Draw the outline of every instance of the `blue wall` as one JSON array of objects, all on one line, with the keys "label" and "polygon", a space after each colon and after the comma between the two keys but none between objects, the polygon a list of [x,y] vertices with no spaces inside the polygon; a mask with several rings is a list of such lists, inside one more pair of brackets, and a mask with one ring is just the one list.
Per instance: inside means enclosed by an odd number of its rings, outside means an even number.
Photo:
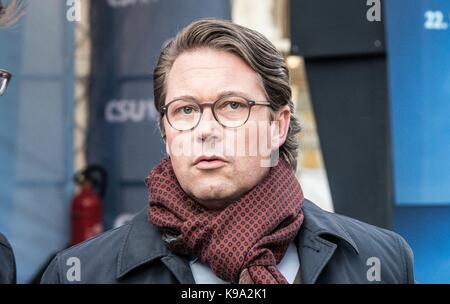
[{"label": "blue wall", "polygon": [[394,225],[396,230],[406,238],[415,253],[416,280],[423,283],[440,282],[450,283],[450,118],[450,2],[439,0],[388,0],[384,2],[385,8],[390,90],[395,204],[394,211]]},{"label": "blue wall", "polygon": [[394,213],[395,231],[399,232],[408,242],[414,251],[415,259],[415,278],[420,283],[450,283],[450,226],[449,222],[450,216],[450,206],[428,206],[424,207],[410,206],[395,207]]}]

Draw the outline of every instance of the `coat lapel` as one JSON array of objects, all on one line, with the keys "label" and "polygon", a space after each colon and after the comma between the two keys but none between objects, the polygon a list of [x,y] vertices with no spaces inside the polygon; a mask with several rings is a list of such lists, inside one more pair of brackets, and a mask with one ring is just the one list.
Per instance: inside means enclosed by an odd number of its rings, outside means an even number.
[{"label": "coat lapel", "polygon": [[187,259],[183,257],[176,255],[171,254],[166,256],[161,259],[162,261],[169,269],[181,284],[195,284],[195,281]]},{"label": "coat lapel", "polygon": [[309,284],[314,284],[325,266],[328,262],[336,249],[337,245],[325,240],[318,239],[308,230],[303,227],[298,236],[297,248],[300,262],[300,270],[302,283]]},{"label": "coat lapel", "polygon": [[[351,246],[356,254],[359,254],[358,248],[353,240],[343,227],[339,225],[333,220],[332,215],[318,207],[308,200],[306,198],[303,205],[304,217],[304,221],[296,238],[297,247],[300,263],[300,268],[302,283],[311,284],[316,283],[321,273],[333,255],[339,244]],[[323,238],[329,234],[340,242],[335,243]]]},{"label": "coat lapel", "polygon": [[116,278],[119,279],[132,270],[144,264],[149,263],[157,259],[162,261],[180,283],[195,283],[189,264],[186,258],[181,256],[175,255],[168,250],[163,241],[160,232],[147,220],[147,208],[138,213],[130,224],[128,232],[118,256]]}]

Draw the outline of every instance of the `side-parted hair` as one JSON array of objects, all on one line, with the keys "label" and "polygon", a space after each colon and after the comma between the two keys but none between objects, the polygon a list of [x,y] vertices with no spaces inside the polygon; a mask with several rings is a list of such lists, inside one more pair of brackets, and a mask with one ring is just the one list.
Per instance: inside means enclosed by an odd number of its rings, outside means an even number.
[{"label": "side-parted hair", "polygon": [[164,139],[165,133],[161,108],[165,104],[166,92],[166,79],[175,61],[182,53],[203,48],[210,48],[235,54],[257,73],[261,80],[267,97],[274,112],[287,104],[290,109],[290,124],[286,140],[280,148],[280,153],[288,162],[294,170],[296,169],[299,144],[297,135],[302,130],[299,121],[295,114],[294,105],[291,99],[291,89],[289,85],[289,72],[283,57],[269,40],[261,34],[253,30],[233,23],[229,21],[216,19],[203,19],[191,23],[179,32],[162,50],[154,70],[153,78],[155,106],[160,115],[159,126]]}]

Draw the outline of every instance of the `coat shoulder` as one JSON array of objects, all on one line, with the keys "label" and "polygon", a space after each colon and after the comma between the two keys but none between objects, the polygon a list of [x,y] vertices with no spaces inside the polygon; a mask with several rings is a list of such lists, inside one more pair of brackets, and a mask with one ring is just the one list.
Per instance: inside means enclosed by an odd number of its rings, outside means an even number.
[{"label": "coat shoulder", "polygon": [[[115,268],[117,257],[127,237],[128,232],[132,223],[127,223],[122,226],[109,230],[79,244],[73,246],[58,253],[51,262],[47,268],[40,282],[45,284],[58,283],[68,283],[80,281],[84,282],[86,278],[91,278],[100,277],[115,277],[116,272]],[[78,267],[80,271],[80,278],[77,278],[77,274],[74,267]]]},{"label": "coat shoulder", "polygon": [[[310,202],[305,205],[305,213],[314,220],[314,225],[310,225],[322,232],[332,237],[338,234],[355,248],[361,263],[368,265],[374,260],[379,261],[385,273],[385,277],[391,278],[387,281],[394,283],[414,283],[413,272],[413,262],[414,258],[412,250],[404,238],[396,232],[369,224],[359,220],[343,215],[326,211]],[[339,233],[330,233],[334,231],[339,231]]]},{"label": "coat shoulder", "polygon": [[321,228],[325,231],[328,230],[332,231],[339,227],[341,232],[345,234],[349,237],[354,240],[356,245],[362,245],[369,240],[373,242],[392,245],[398,245],[399,242],[406,243],[402,237],[397,233],[390,230],[367,223],[351,217],[327,211],[322,209],[311,202],[308,202],[305,206],[305,212],[310,218],[314,218],[315,226]]},{"label": "coat shoulder", "polygon": [[124,243],[128,232],[131,226],[131,223],[127,223],[121,226],[104,232],[94,237],[60,252],[59,255],[63,257],[70,257],[72,256],[81,258],[85,256],[87,257],[98,256],[102,255],[102,253],[108,253],[108,257],[113,252],[118,252],[121,246],[120,245]]}]

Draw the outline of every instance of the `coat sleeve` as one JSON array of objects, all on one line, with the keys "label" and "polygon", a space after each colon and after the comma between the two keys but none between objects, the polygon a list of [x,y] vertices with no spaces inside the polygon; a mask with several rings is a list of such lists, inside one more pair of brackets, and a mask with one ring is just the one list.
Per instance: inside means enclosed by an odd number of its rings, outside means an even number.
[{"label": "coat sleeve", "polygon": [[4,236],[0,234],[0,284],[16,284],[16,267],[15,260],[12,248],[7,240]]},{"label": "coat sleeve", "polygon": [[61,284],[60,275],[59,259],[59,255],[56,255],[56,256],[50,263],[44,273],[41,279],[41,284]]},{"label": "coat sleeve", "polygon": [[398,236],[401,251],[403,256],[404,263],[405,282],[403,283],[408,284],[415,284],[413,265],[414,263],[414,258],[413,251],[404,238],[399,235]]}]

